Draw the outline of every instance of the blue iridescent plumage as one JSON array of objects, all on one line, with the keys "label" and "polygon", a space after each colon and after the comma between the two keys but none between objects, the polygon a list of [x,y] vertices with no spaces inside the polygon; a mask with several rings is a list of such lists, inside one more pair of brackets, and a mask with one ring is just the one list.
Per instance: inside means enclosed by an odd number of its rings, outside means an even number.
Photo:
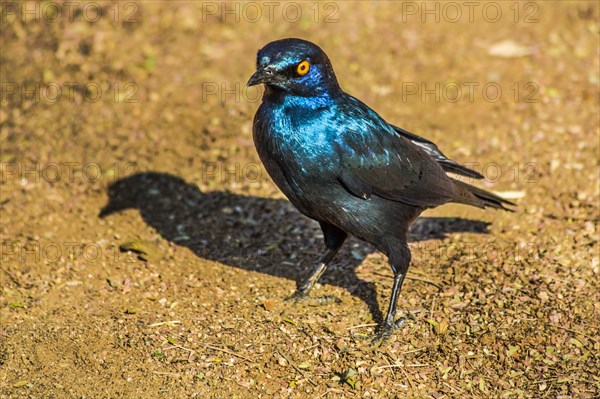
[{"label": "blue iridescent plumage", "polygon": [[493,194],[450,178],[446,171],[476,178],[483,176],[447,158],[434,143],[390,124],[364,103],[342,91],[327,55],[315,44],[299,39],[285,39],[270,43],[257,53],[257,72],[250,78],[248,85],[265,84],[265,94],[254,120],[253,134],[257,151],[268,172],[281,190],[301,212],[320,223],[328,250],[306,282],[300,286],[294,298],[305,297],[349,234],[369,242],[388,256],[395,277],[390,305],[386,319],[380,327],[378,337],[385,339],[396,325],[395,318],[397,299],[410,262],[410,252],[407,245],[407,228],[423,210],[450,202],[455,202],[481,207],[507,208],[503,205],[511,203]]}]

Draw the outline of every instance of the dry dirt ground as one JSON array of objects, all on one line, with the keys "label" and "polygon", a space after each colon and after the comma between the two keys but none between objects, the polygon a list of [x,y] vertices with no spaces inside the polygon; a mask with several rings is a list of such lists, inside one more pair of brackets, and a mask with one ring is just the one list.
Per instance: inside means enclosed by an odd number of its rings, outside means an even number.
[{"label": "dry dirt ground", "polygon": [[[0,398],[589,398],[600,397],[598,209],[599,193],[599,5],[595,2],[396,2],[258,3],[184,2],[3,2],[1,39],[2,107],[0,113],[2,184],[1,189]],[[515,214],[449,205],[426,213],[412,230],[413,262],[398,305],[414,317],[386,346],[372,350],[367,341],[386,306],[393,279],[384,257],[359,240],[349,240],[313,295],[335,295],[343,302],[314,307],[283,302],[324,251],[318,225],[299,214],[280,193],[263,170],[252,144],[251,123],[261,92],[243,88],[254,68],[256,50],[267,42],[284,37],[302,37],[320,44],[331,58],[343,88],[368,103],[391,122],[435,140],[446,153],[487,175],[481,186],[514,198],[519,206]]]}]

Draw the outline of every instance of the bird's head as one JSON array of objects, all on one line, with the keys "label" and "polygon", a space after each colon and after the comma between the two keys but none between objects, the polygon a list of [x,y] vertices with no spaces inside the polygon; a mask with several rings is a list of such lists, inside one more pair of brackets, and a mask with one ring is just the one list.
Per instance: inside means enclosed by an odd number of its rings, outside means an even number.
[{"label": "bird's head", "polygon": [[340,90],[339,86],[329,59],[323,50],[313,43],[300,39],[289,38],[271,42],[257,52],[257,70],[248,81],[247,85],[252,86],[262,83],[266,85],[268,91],[272,89],[303,97],[310,97],[335,94]]}]

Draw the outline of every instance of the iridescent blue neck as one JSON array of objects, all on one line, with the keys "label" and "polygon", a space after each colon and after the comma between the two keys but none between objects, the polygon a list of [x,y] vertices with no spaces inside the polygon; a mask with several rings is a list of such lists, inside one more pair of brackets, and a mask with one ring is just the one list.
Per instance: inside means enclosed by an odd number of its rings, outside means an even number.
[{"label": "iridescent blue neck", "polygon": [[331,106],[343,92],[339,87],[329,87],[324,90],[315,91],[313,95],[309,96],[297,95],[277,87],[266,85],[263,100],[271,103],[300,109],[304,108],[315,109]]}]

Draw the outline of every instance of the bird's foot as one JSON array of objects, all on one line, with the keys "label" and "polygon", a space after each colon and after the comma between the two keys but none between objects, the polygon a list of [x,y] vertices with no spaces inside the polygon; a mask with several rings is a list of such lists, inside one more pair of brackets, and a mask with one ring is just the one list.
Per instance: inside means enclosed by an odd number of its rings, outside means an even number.
[{"label": "bird's foot", "polygon": [[373,337],[369,346],[370,348],[374,349],[383,346],[388,340],[391,336],[394,331],[401,328],[405,325],[408,320],[414,320],[414,316],[409,313],[407,315],[403,316],[397,320],[393,323],[384,322],[378,329],[376,333]]},{"label": "bird's foot", "polygon": [[297,302],[302,300],[308,297],[308,293],[300,289],[295,291],[292,295],[285,298],[284,300],[288,302]]},{"label": "bird's foot", "polygon": [[342,301],[338,297],[330,295],[318,297],[309,297],[308,293],[298,290],[295,293],[284,299],[287,301],[300,304],[303,304],[314,307],[326,305],[332,303],[341,303]]}]

